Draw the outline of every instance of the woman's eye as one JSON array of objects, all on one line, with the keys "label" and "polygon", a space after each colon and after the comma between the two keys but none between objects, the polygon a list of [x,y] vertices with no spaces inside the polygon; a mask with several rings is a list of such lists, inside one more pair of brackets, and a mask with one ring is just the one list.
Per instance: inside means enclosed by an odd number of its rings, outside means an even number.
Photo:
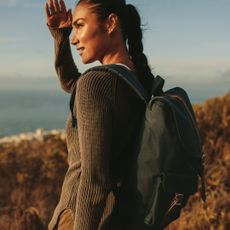
[{"label": "woman's eye", "polygon": [[83,24],[77,24],[76,27],[78,28],[83,27]]}]

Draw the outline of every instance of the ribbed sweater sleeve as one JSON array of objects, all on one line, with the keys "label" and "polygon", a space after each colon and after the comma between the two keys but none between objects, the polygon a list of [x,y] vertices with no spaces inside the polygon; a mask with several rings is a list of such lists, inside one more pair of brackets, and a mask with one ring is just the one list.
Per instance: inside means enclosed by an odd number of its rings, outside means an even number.
[{"label": "ribbed sweater sleeve", "polygon": [[81,159],[82,163],[81,172],[80,183],[78,188],[76,206],[76,211],[74,223],[74,230],[93,230],[98,229],[99,223],[102,217],[106,202],[106,198],[111,190],[111,183],[109,175],[112,135],[112,92],[113,87],[111,86],[112,82],[110,74],[93,71],[94,75],[92,77],[92,72],[87,74],[80,78],[77,84],[77,92],[76,97],[77,107],[78,129]]},{"label": "ribbed sweater sleeve", "polygon": [[67,92],[70,93],[75,85],[76,81],[80,76],[81,74],[78,70],[74,62],[71,51],[70,46],[69,36],[71,32],[72,28],[71,27],[61,28],[61,29],[50,27],[48,26],[49,29],[54,39],[55,57],[55,68],[61,84],[62,89]]}]

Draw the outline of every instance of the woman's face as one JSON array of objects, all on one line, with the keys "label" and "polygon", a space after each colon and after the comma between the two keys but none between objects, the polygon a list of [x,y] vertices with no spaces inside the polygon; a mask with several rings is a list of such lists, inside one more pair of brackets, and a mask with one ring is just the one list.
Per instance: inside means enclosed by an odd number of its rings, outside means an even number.
[{"label": "woman's face", "polygon": [[109,35],[105,28],[105,23],[101,22],[98,18],[97,14],[92,12],[89,5],[81,4],[75,8],[73,15],[72,25],[74,30],[74,33],[72,39],[72,44],[76,46],[78,50],[84,64],[90,63],[98,60],[103,63],[103,58],[109,46]]}]

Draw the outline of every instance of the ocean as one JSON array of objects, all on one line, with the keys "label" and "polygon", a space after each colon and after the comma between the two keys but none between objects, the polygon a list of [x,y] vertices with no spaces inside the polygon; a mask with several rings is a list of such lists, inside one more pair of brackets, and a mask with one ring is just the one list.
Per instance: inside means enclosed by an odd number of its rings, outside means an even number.
[{"label": "ocean", "polygon": [[64,129],[67,116],[69,112],[69,99],[70,95],[61,90],[60,86],[52,80],[46,80],[42,83],[39,81],[34,81],[28,82],[24,85],[24,79],[21,79],[13,84],[8,81],[0,81],[3,82],[0,86],[0,137],[8,135],[12,135],[24,132],[33,132],[38,128],[42,128],[46,130],[59,129]]},{"label": "ocean", "polygon": [[[13,135],[24,132],[33,132],[38,128],[43,128],[44,130],[61,129],[65,129],[65,122],[69,112],[69,99],[70,95],[61,90],[57,79],[29,79],[18,78],[16,79],[1,79],[0,90],[0,137],[11,135]],[[210,91],[206,92],[203,90],[198,92],[193,90],[189,95],[192,103],[201,103],[210,95]]]},{"label": "ocean", "polygon": [[0,91],[0,137],[2,136],[15,134],[23,132],[35,131],[38,128],[44,128],[45,130],[58,129],[63,129],[65,125],[66,118],[69,111],[68,104],[69,97],[57,91],[30,92],[23,91]]}]

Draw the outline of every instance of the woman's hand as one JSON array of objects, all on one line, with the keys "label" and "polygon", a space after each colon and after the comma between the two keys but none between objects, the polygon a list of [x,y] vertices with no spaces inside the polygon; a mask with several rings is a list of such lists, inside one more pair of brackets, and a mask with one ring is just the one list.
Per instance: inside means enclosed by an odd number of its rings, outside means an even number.
[{"label": "woman's hand", "polygon": [[71,27],[72,21],[72,15],[71,10],[70,8],[67,12],[66,9],[66,7],[64,1],[62,0],[60,0],[60,4],[58,0],[48,0],[48,1],[45,6],[46,12],[46,19],[48,26],[59,28],[67,27]]}]

